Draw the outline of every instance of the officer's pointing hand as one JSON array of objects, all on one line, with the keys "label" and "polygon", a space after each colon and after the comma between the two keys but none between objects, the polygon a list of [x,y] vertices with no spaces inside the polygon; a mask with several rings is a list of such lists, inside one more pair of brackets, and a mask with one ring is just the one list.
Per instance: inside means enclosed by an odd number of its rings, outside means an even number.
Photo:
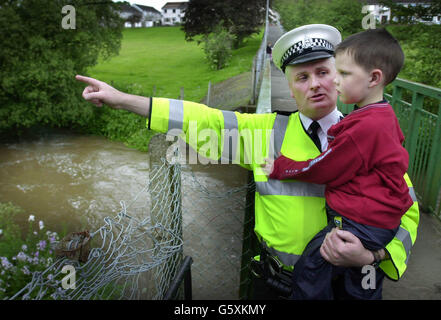
[{"label": "officer's pointing hand", "polygon": [[76,80],[86,83],[88,85],[83,91],[82,95],[84,99],[91,102],[100,108],[104,104],[106,104],[113,108],[118,109],[122,107],[120,107],[122,96],[122,92],[117,90],[106,83],[93,78],[83,76],[79,75],[76,75]]}]

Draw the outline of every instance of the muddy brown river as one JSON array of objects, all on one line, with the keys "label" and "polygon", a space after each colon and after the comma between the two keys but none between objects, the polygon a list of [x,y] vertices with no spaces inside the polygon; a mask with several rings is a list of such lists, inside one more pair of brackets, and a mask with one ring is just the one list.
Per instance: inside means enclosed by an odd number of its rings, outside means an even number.
[{"label": "muddy brown river", "polygon": [[36,219],[43,220],[48,229],[56,231],[80,229],[85,227],[90,229],[101,226],[103,217],[119,212],[120,207],[119,200],[128,200],[147,183],[148,175],[148,154],[125,147],[122,143],[109,141],[101,137],[80,135],[64,131],[46,131],[37,135],[28,135],[21,139],[0,144],[0,201],[5,203],[9,201],[23,208],[27,214],[34,214]]}]

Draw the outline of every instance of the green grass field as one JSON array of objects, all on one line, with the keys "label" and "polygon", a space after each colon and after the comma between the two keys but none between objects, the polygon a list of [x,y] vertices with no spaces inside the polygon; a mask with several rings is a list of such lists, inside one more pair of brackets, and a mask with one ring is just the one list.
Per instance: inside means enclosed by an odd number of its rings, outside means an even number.
[{"label": "green grass field", "polygon": [[209,81],[216,83],[237,75],[251,70],[253,58],[257,51],[261,42],[261,34],[252,36],[245,42],[245,46],[233,51],[233,57],[226,68],[216,71],[210,68],[205,58],[202,45],[197,45],[196,41],[186,43],[184,32],[178,27],[156,27],[154,28],[124,29],[123,34],[122,45],[119,55],[106,61],[100,61],[98,65],[89,70],[89,75],[105,82],[112,83],[116,87],[122,89],[135,85],[137,94],[151,95],[153,87],[156,86],[156,96],[171,98],[179,97],[181,87],[184,87],[184,99],[194,101],[200,101],[206,94]]}]

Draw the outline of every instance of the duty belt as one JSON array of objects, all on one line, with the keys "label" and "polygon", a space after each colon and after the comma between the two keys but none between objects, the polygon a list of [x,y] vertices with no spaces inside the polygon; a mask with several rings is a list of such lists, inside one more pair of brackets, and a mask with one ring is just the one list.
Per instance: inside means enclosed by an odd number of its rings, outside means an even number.
[{"label": "duty belt", "polygon": [[289,271],[283,268],[283,264],[275,257],[271,255],[268,251],[261,247],[261,253],[259,261],[252,257],[250,266],[252,274],[257,278],[263,279],[268,286],[278,291],[282,296],[287,297],[289,296],[292,290],[291,285],[292,272]]}]

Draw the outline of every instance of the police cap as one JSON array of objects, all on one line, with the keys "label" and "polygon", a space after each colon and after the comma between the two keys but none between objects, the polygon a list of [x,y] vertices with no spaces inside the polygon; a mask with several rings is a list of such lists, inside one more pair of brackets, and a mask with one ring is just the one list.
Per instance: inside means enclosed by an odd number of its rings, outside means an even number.
[{"label": "police cap", "polygon": [[326,58],[333,56],[335,47],[337,44],[341,42],[341,34],[337,29],[331,26],[323,24],[311,24],[296,28],[282,35],[275,44],[272,52],[273,60],[276,66],[284,72],[285,72],[286,66],[299,64],[315,60]]}]

